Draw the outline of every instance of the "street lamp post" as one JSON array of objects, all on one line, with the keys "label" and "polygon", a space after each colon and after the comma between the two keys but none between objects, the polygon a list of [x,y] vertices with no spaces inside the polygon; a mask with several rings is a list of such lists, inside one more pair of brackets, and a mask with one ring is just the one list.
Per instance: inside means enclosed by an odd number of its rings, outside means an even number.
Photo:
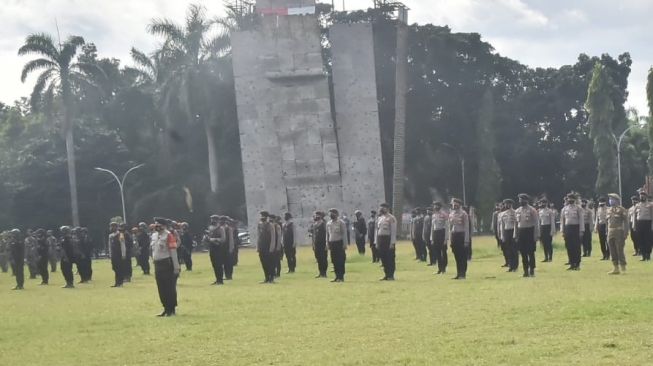
[{"label": "street lamp post", "polygon": [[447,143],[442,143],[441,145],[448,148],[456,153],[457,156],[460,162],[461,168],[462,187],[463,205],[466,206],[466,195],[465,174],[465,160],[464,156],[460,153],[460,151],[453,146]]},{"label": "street lamp post", "polygon": [[124,184],[127,177],[129,173],[135,170],[144,166],[146,164],[140,164],[133,167],[126,171],[122,178],[123,179],[119,179],[117,175],[113,171],[106,169],[98,167],[94,167],[95,170],[105,172],[111,175],[115,179],[119,186],[121,197],[123,217],[123,222],[127,224],[126,210],[124,194]]},{"label": "street lamp post", "polygon": [[615,141],[617,149],[618,179],[619,194],[623,201],[622,183],[621,168],[621,144],[624,138],[628,131],[635,127],[639,126],[635,124],[629,127],[621,133],[618,139],[613,133],[612,136]]}]

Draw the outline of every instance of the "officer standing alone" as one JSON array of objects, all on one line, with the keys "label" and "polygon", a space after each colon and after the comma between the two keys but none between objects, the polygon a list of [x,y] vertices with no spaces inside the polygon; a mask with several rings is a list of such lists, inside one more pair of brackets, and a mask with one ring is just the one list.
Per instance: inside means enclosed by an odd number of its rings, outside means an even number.
[{"label": "officer standing alone", "polygon": [[628,212],[625,208],[621,206],[621,199],[619,195],[614,193],[609,195],[609,208],[606,215],[607,229],[607,239],[613,266],[613,270],[607,274],[615,275],[626,271],[625,246],[625,241],[628,235],[630,225]]},{"label": "officer standing alone", "polygon": [[539,216],[537,210],[529,204],[530,198],[526,193],[518,195],[520,206],[515,212],[516,218],[516,230],[515,235],[517,240],[519,251],[522,257],[523,272],[523,277],[534,277],[536,264],[535,257],[536,244],[539,239],[540,233],[540,225]]}]

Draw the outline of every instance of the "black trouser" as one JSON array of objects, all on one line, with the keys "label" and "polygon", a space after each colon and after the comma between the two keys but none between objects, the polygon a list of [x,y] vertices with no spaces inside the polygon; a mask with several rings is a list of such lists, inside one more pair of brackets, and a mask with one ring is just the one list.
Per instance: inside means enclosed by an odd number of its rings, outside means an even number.
[{"label": "black trouser", "polygon": [[365,254],[365,235],[356,235],[356,244],[358,251],[359,254]]},{"label": "black trouser", "polygon": [[172,258],[167,258],[160,260],[154,260],[154,266],[155,276],[159,297],[164,309],[168,312],[174,312],[177,305],[177,292],[176,290],[177,276],[174,272],[174,268]]},{"label": "black trouser", "polygon": [[49,259],[51,270],[51,272],[56,272],[57,264],[58,260],[56,256],[50,254]]},{"label": "black trouser", "polygon": [[651,255],[653,235],[651,228],[651,220],[637,220],[635,230],[637,231],[637,235],[640,252],[643,260],[649,260]]},{"label": "black trouser", "polygon": [[[144,274],[150,274],[149,252],[149,248],[140,248],[139,257],[140,261],[140,265],[142,269]],[[190,261],[190,266],[192,269],[192,260],[191,262],[190,259],[190,255],[187,256],[189,257],[185,259],[186,267],[189,268],[188,260],[189,261]]]},{"label": "black trouser", "polygon": [[86,281],[91,280],[92,276],[92,262],[90,255],[79,259],[77,265],[78,271],[82,281]]},{"label": "black trouser", "polygon": [[434,250],[433,244],[430,239],[425,241],[426,248],[428,253],[427,255],[428,261],[430,265],[435,265],[436,261],[436,258]]},{"label": "black trouser", "polygon": [[9,260],[8,262],[7,255],[5,254],[0,254],[0,268],[3,273],[4,273],[8,272]]},{"label": "black trouser", "polygon": [[465,246],[465,232],[455,232],[451,234],[451,246],[454,257],[456,262],[457,272],[457,277],[466,277],[467,266],[468,258],[468,250]]},{"label": "black trouser", "polygon": [[635,250],[635,255],[638,255],[642,254],[640,252],[639,240],[638,239],[637,232],[631,228],[630,231],[630,236],[633,244],[634,252]]},{"label": "black trouser", "polygon": [[224,275],[224,252],[220,246],[211,244],[209,252],[211,262],[214,272],[215,277],[217,283],[223,283]]},{"label": "black trouser", "polygon": [[344,279],[345,271],[346,253],[344,247],[344,243],[341,239],[341,241],[329,242],[329,249],[331,256],[331,260],[334,270],[336,279]]},{"label": "black trouser", "polygon": [[65,259],[61,259],[60,265],[61,271],[67,285],[73,285],[74,281],[73,270],[73,262]]},{"label": "black trouser", "polygon": [[426,261],[427,257],[426,246],[424,242],[421,238],[415,238],[417,239],[413,239],[414,246],[416,251],[416,257],[421,261]]},{"label": "black trouser", "polygon": [[17,258],[13,257],[11,263],[11,268],[16,280],[16,286],[22,288],[24,285],[24,260],[21,256],[21,258]]},{"label": "black trouser", "polygon": [[125,278],[131,280],[132,274],[133,274],[132,267],[132,258],[131,249],[129,249],[128,248],[126,257],[125,262],[124,274]]},{"label": "black trouser", "polygon": [[239,247],[236,243],[232,256],[232,262],[233,266],[237,266],[238,265],[239,253]]},{"label": "black trouser", "polygon": [[224,274],[227,280],[228,279],[232,279],[233,275],[233,253],[229,252],[228,249],[225,249],[224,258]]},{"label": "black trouser", "polygon": [[545,260],[552,260],[553,248],[552,244],[551,225],[542,225],[540,229],[541,235],[541,241],[545,258]]},{"label": "black trouser", "polygon": [[[123,284],[125,277],[125,268],[127,265],[126,260],[122,259],[122,257],[118,257],[116,258],[111,258],[111,262],[113,271],[114,271],[115,281],[114,285],[119,286]],[[63,271],[63,266],[62,269]]]},{"label": "black trouser", "polygon": [[473,237],[471,231],[469,234],[469,241],[467,249],[467,256],[468,260],[472,260],[472,246],[473,242],[472,237]]},{"label": "black trouser", "polygon": [[508,229],[510,230],[505,230],[503,235],[504,239],[504,244],[506,249],[508,264],[509,269],[514,271],[518,269],[519,265],[519,251],[518,246],[514,238],[514,229]]},{"label": "black trouser", "polygon": [[37,260],[32,257],[30,257],[27,262],[28,266],[29,276],[30,274],[30,279],[35,279],[38,273]]},{"label": "black trouser", "polygon": [[597,229],[598,233],[601,251],[603,255],[603,259],[610,259],[610,254],[607,239],[607,225],[605,224],[599,224]]},{"label": "black trouser", "polygon": [[534,233],[535,227],[530,227],[528,228],[522,228],[518,229],[518,242],[519,252],[521,253],[522,261],[522,265],[525,273],[529,272],[533,272],[535,268],[535,257],[536,243]]},{"label": "black trouser", "polygon": [[370,247],[372,254],[372,263],[376,263],[380,261],[380,257],[379,252],[375,243],[374,240],[370,240]]},{"label": "black trouser", "polygon": [[435,262],[438,266],[438,271],[442,273],[446,272],[446,268],[448,263],[447,246],[445,243],[446,239],[445,235],[446,233],[445,229],[442,229],[433,231],[433,250],[435,257]]},{"label": "black trouser", "polygon": [[43,256],[39,258],[38,263],[38,267],[42,282],[47,284],[49,281],[48,259],[48,257],[47,256]]},{"label": "black trouser", "polygon": [[275,274],[274,271],[273,256],[274,258],[275,253],[271,253],[267,252],[259,252],[259,258],[261,263],[265,278],[265,282],[273,282]]},{"label": "black trouser", "polygon": [[274,263],[275,275],[276,277],[280,277],[281,273],[281,265],[283,257],[283,251],[282,249],[275,251]]},{"label": "black trouser", "polygon": [[322,276],[326,276],[327,271],[328,267],[328,255],[326,247],[318,246],[314,248],[314,253],[318,267],[319,274]]},{"label": "black trouser", "polygon": [[583,256],[591,256],[592,248],[592,235],[591,228],[590,224],[585,223],[584,228],[584,232],[583,236],[582,241]]},{"label": "black trouser", "polygon": [[579,268],[581,261],[581,247],[580,226],[577,224],[573,225],[565,225],[563,229],[564,238],[569,260],[570,266],[573,268]]},{"label": "black trouser", "polygon": [[386,279],[390,278],[394,278],[395,268],[396,264],[395,259],[395,248],[391,248],[391,238],[389,235],[377,236],[377,242],[379,254],[381,261],[383,265],[384,275]]},{"label": "black trouser", "polygon": [[286,257],[288,269],[289,269],[289,272],[295,272],[296,266],[296,248],[292,246],[288,245],[289,246],[284,246],[284,252]]}]

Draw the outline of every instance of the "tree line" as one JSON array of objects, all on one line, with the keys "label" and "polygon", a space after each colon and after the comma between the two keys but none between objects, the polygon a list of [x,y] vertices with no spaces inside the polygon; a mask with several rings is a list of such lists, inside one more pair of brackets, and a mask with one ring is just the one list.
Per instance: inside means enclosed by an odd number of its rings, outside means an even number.
[{"label": "tree line", "polygon": [[[132,224],[156,216],[167,216],[188,222],[197,229],[205,224],[209,214],[219,212],[244,221],[246,211],[229,34],[257,26],[257,15],[242,12],[227,0],[225,17],[211,17],[202,6],[190,5],[184,23],[178,24],[168,19],[154,19],[143,28],[161,43],[155,50],[131,50],[131,61],[100,57],[92,41],[76,35],[60,40],[46,33],[30,34],[17,52],[26,60],[21,79],[36,75],[31,95],[8,105],[0,105],[0,204],[0,227],[57,227],[63,224],[81,224],[97,234],[104,232],[109,219],[122,213],[116,181],[93,168],[100,167],[121,173],[138,164],[146,164],[131,174],[125,184],[128,223]],[[409,59],[407,108],[405,197],[409,205],[420,206],[462,195],[461,158],[464,162],[467,203],[477,206],[481,215],[488,215],[496,200],[523,192],[547,196],[555,202],[571,189],[591,198],[616,189],[615,148],[613,138],[631,125],[650,119],[624,107],[632,61],[629,54],[589,56],[581,53],[575,63],[557,68],[532,68],[499,54],[476,33],[456,33],[444,25],[409,25]],[[321,5],[319,18],[323,27],[325,71],[331,70],[327,27],[334,22],[370,21],[374,24],[377,85],[386,191],[390,193],[394,105],[394,22],[380,9],[348,13],[334,12]],[[649,141],[653,131],[633,127],[622,143],[622,174],[625,194],[642,185],[649,172]],[[648,97],[653,110],[653,76],[649,75]]]}]

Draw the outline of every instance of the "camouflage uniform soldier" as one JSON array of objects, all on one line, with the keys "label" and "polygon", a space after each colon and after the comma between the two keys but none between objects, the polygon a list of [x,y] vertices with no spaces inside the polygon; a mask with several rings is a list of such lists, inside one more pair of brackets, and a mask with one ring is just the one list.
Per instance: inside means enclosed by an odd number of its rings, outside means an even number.
[{"label": "camouflage uniform soldier", "polygon": [[581,202],[581,206],[583,210],[584,214],[584,234],[582,238],[583,257],[590,257],[592,250],[592,236],[594,228],[594,221],[595,223],[594,213],[593,209],[589,208],[587,200],[583,199]]},{"label": "camouflage uniform soldier", "polygon": [[627,238],[630,225],[629,222],[629,215],[627,210],[621,206],[621,200],[619,195],[615,194],[609,194],[609,209],[606,216],[607,222],[607,231],[608,245],[614,268],[609,274],[619,274],[626,270],[626,263],[624,250],[626,237]]},{"label": "camouflage uniform soldier", "polygon": [[48,243],[49,248],[48,253],[48,259],[50,264],[51,272],[56,272],[57,264],[61,258],[61,248],[59,247],[59,243],[57,239],[53,234],[52,230],[48,230],[46,233],[47,238],[46,239]]},{"label": "camouflage uniform soldier", "polygon": [[30,279],[36,279],[38,272],[38,268],[37,264],[38,260],[38,252],[37,241],[32,230],[28,228],[27,235],[24,240],[25,248],[25,258],[29,271]]}]

